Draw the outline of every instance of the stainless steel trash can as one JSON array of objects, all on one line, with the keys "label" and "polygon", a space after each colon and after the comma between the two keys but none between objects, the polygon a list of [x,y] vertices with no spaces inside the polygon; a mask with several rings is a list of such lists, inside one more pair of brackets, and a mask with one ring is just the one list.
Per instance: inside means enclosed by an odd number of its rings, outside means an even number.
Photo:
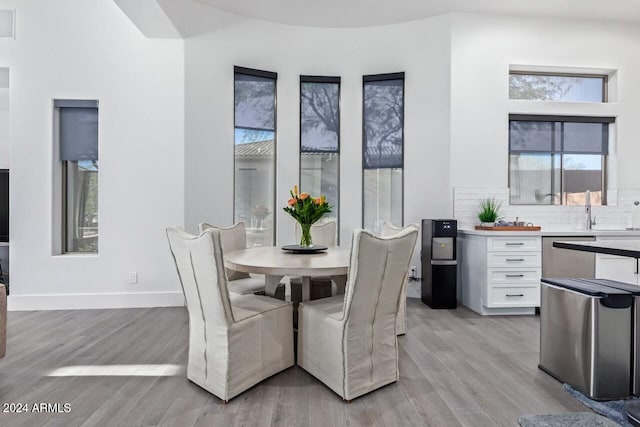
[{"label": "stainless steel trash can", "polygon": [[631,355],[631,324],[633,295],[626,291],[575,279],[546,279],[542,279],[540,315],[540,368],[560,381],[565,382],[592,399],[603,400],[622,398],[630,395]]},{"label": "stainless steel trash can", "polygon": [[633,295],[633,299],[630,342],[631,348],[631,380],[632,394],[637,396],[640,395],[640,286],[606,279],[582,279],[580,280],[605,286],[626,291]]}]

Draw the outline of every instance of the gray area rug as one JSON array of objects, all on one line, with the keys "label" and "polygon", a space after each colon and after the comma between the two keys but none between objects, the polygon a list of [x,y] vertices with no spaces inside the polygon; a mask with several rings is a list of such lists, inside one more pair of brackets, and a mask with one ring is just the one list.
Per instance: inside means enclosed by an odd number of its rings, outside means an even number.
[{"label": "gray area rug", "polygon": [[619,425],[625,427],[631,427],[631,424],[627,420],[627,412],[625,408],[625,403],[639,402],[640,398],[634,397],[626,399],[607,401],[602,402],[593,400],[576,390],[568,384],[564,383],[563,387],[570,395],[594,411],[614,421]]},{"label": "gray area rug", "polygon": [[519,417],[518,422],[521,427],[619,427],[619,424],[599,415],[585,412],[585,413],[558,414],[542,415],[528,415]]}]

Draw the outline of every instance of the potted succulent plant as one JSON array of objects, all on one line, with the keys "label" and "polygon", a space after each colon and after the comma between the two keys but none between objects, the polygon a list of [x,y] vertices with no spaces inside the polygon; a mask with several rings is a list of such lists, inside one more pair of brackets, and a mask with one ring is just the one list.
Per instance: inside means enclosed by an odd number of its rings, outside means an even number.
[{"label": "potted succulent plant", "polygon": [[501,206],[501,202],[496,200],[495,198],[487,198],[480,201],[480,210],[477,216],[480,221],[482,226],[493,226],[500,218],[499,214],[499,210]]}]

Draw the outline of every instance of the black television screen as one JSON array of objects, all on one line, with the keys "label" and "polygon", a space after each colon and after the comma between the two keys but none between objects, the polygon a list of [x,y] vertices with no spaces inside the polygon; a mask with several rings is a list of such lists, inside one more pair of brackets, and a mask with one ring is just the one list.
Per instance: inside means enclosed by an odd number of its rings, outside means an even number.
[{"label": "black television screen", "polygon": [[0,242],[9,242],[9,170],[0,170]]}]

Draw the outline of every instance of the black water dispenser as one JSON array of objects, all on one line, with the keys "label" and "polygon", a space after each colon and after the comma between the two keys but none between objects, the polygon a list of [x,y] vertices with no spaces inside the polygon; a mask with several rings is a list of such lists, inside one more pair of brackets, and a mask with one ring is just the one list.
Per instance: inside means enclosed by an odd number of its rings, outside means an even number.
[{"label": "black water dispenser", "polygon": [[456,253],[457,221],[449,219],[422,219],[422,243],[421,256],[422,278],[422,301],[430,307],[436,309],[457,309],[457,264]]}]

